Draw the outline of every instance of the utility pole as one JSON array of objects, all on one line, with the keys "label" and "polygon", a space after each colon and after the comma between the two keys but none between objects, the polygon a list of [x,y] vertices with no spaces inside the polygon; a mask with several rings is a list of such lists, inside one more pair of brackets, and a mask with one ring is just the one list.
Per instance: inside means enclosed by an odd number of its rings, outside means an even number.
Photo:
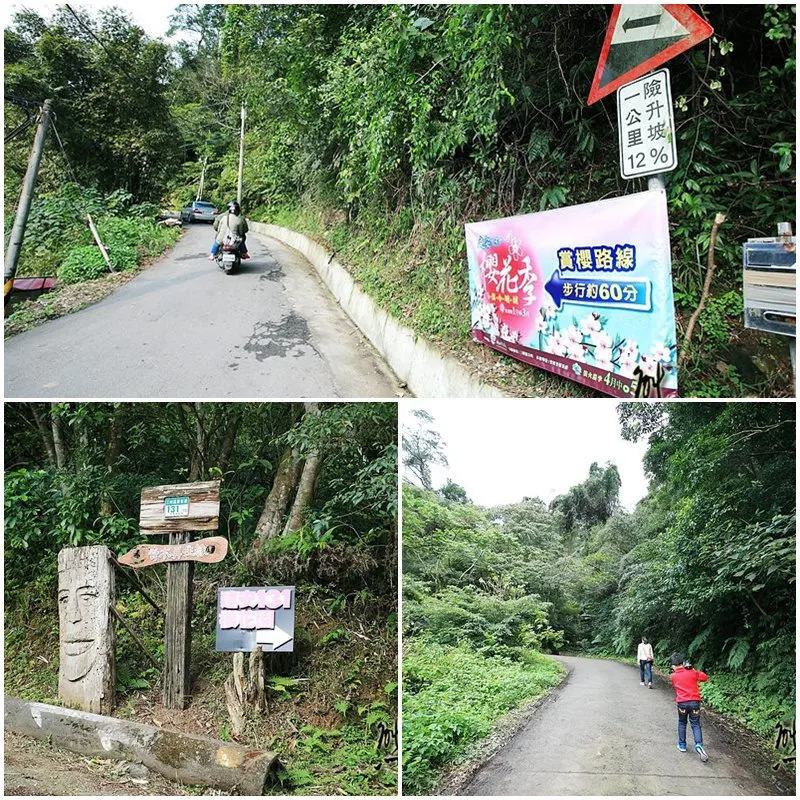
[{"label": "utility pole", "polygon": [[241,110],[241,128],[240,137],[239,160],[237,194],[237,201],[241,207],[242,197],[243,168],[244,152],[245,121],[247,114],[245,105],[242,103]]},{"label": "utility pole", "polygon": [[198,190],[196,198],[197,202],[198,201],[202,200],[204,188],[205,173],[207,168],[208,157],[207,155],[203,157],[202,166],[201,176]]},{"label": "utility pole", "polygon": [[4,304],[8,303],[13,285],[13,281],[17,268],[21,248],[43,150],[52,107],[52,99],[46,99],[42,107],[39,124],[22,187],[19,203],[14,223],[10,234],[8,246],[5,258],[4,275]]}]

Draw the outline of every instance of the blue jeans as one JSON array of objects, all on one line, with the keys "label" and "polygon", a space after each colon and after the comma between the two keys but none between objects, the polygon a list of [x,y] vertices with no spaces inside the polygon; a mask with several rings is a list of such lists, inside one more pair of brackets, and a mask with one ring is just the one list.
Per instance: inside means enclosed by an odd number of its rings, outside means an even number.
[{"label": "blue jeans", "polygon": [[[650,662],[645,660],[639,660],[640,672],[640,678],[641,682],[652,683],[652,666]],[[645,680],[645,674],[647,677]]]},{"label": "blue jeans", "polygon": [[700,709],[701,705],[700,701],[685,701],[677,704],[678,716],[678,738],[679,744],[686,745],[687,718],[691,724],[695,745],[703,745],[701,726],[700,723]]}]

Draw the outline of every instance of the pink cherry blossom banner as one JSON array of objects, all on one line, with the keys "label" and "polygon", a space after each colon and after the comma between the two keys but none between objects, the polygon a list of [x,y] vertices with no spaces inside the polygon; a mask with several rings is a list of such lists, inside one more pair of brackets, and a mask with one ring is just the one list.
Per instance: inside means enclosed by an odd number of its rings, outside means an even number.
[{"label": "pink cherry blossom banner", "polygon": [[661,189],[603,201],[521,216],[465,225],[469,268],[472,338],[514,358],[616,397],[677,397],[677,355],[666,195]]}]

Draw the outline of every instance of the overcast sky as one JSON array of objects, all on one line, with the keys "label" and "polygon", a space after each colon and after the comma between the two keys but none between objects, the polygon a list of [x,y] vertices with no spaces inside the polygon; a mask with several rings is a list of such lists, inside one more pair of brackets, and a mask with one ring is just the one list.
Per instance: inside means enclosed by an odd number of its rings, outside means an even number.
[{"label": "overcast sky", "polygon": [[[73,8],[79,8],[93,11],[98,8],[115,6],[123,9],[128,12],[129,16],[153,38],[164,37],[169,26],[169,19],[178,4],[170,2],[166,3],[161,3],[138,0],[121,0],[117,2],[99,2],[92,3],[79,1],[72,4]],[[62,4],[46,2],[34,2],[12,2],[0,10],[4,29],[11,24],[14,13],[24,9],[35,10],[46,19],[50,18]]]},{"label": "overcast sky", "polygon": [[525,496],[537,496],[548,504],[553,498],[586,479],[591,463],[614,462],[621,475],[621,503],[629,511],[648,492],[642,464],[647,442],[632,443],[621,440],[615,400],[587,399],[414,400],[401,402],[401,418],[406,425],[414,425],[417,419],[410,414],[412,409],[422,408],[434,417],[434,426],[445,442],[449,468],[433,467],[433,485],[438,489],[449,479],[465,488],[470,499],[478,505],[491,506],[519,502]]}]

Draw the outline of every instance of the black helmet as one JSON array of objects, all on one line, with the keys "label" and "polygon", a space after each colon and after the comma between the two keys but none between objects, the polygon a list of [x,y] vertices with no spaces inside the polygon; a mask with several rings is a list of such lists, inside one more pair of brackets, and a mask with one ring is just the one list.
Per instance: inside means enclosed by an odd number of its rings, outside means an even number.
[{"label": "black helmet", "polygon": [[670,665],[675,666],[681,666],[684,662],[684,655],[678,652],[673,652],[670,658]]},{"label": "black helmet", "polygon": [[230,212],[239,215],[241,211],[240,205],[237,201],[233,200],[228,203],[228,208]]}]

